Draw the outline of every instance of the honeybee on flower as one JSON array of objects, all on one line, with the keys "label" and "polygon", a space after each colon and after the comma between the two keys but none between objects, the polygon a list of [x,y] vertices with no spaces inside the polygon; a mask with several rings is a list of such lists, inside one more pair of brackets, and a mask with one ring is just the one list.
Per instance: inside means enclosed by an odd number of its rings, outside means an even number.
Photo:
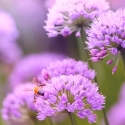
[{"label": "honeybee on flower", "polygon": [[39,85],[38,82],[38,80],[35,76],[33,79],[33,82],[35,85],[33,89],[29,88],[25,89],[25,91],[33,91],[34,93],[34,102],[37,102],[35,101],[37,96],[44,96],[44,91],[43,93],[42,87],[46,85],[44,84]]}]

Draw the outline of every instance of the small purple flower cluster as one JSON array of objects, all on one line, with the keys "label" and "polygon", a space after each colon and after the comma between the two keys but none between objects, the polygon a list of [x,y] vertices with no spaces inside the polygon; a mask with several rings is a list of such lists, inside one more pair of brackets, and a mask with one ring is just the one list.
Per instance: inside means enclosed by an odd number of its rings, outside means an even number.
[{"label": "small purple flower cluster", "polygon": [[110,11],[106,13],[104,13],[97,18],[95,18],[92,24],[90,29],[89,29],[87,33],[88,33],[88,40],[87,44],[88,46],[88,50],[89,50],[92,57],[91,60],[95,62],[98,61],[102,60],[102,59],[111,54],[114,55],[112,59],[107,62],[108,65],[112,64],[115,58],[118,57],[117,61],[112,71],[112,75],[113,74],[115,73],[117,69],[117,65],[119,60],[119,56],[116,56],[122,53],[123,50],[124,52],[125,46],[125,13],[125,9],[120,9],[115,12]]},{"label": "small purple flower cluster", "polygon": [[44,27],[47,32],[49,37],[54,37],[60,34],[65,37],[69,36],[72,33],[76,31],[77,32],[76,35],[78,35],[81,28],[86,28],[91,23],[93,18],[99,15],[109,9],[109,3],[104,0],[56,0],[55,3],[51,9],[49,9],[49,12],[47,16],[49,18],[44,22],[46,22],[46,26]]},{"label": "small purple flower cluster", "polygon": [[1,61],[8,64],[12,64],[18,61],[22,56],[22,52],[18,45],[17,45],[16,41],[19,36],[19,33],[17,28],[16,27],[15,23],[13,19],[10,15],[5,12],[0,11],[0,61]]},{"label": "small purple flower cluster", "polygon": [[8,13],[1,11],[0,12],[0,42],[4,40],[5,42],[5,40],[12,41],[18,38],[19,34],[18,29],[17,30],[15,22],[11,16],[11,15],[8,14]]},{"label": "small purple flower cluster", "polygon": [[5,40],[6,41],[2,40],[4,41],[0,41],[0,61],[1,61],[7,64],[13,64],[17,62],[21,59],[22,55],[22,51],[15,41],[11,41]]},{"label": "small purple flower cluster", "polygon": [[13,71],[10,75],[9,78],[9,82],[13,91],[13,92],[8,94],[6,98],[4,99],[3,103],[3,107],[1,111],[3,119],[10,122],[25,122],[31,118],[31,117],[37,120],[36,117],[36,111],[35,107],[33,103],[34,101],[34,92],[32,91],[35,85],[28,82],[29,81],[35,76],[38,75],[41,71],[46,66],[52,61],[57,60],[55,59],[61,60],[66,56],[62,54],[50,53],[45,53],[43,54],[34,54],[27,56],[17,63]]},{"label": "small purple flower cluster", "polygon": [[61,60],[66,57],[64,56],[66,55],[61,54],[51,53],[45,53],[41,54],[34,54],[27,56],[18,62],[15,67],[13,71],[9,77],[9,80],[8,80],[11,85],[11,86],[15,86],[23,82],[26,82],[30,80],[35,76],[39,74],[43,68],[44,68],[52,61],[57,60],[55,59]]},{"label": "small purple flower cluster", "polygon": [[105,107],[103,106],[105,102],[105,97],[98,92],[98,88],[96,84],[91,82],[92,81],[80,75],[73,75],[65,76],[67,75],[62,75],[58,77],[53,77],[49,83],[43,89],[43,90],[45,94],[43,97],[38,97],[35,104],[36,108],[39,112],[38,115],[38,119],[40,120],[44,120],[46,117],[56,115],[62,112],[70,112],[75,114],[79,117],[85,119],[83,118],[87,118],[90,123],[96,122],[96,118],[97,118],[96,114],[93,113],[93,110],[100,110]]},{"label": "small purple flower cluster", "polygon": [[80,75],[92,80],[92,78],[93,80],[96,74],[94,70],[88,68],[88,67],[87,63],[86,63],[82,61],[77,61],[73,59],[68,58],[66,59],[65,59],[61,61],[55,61],[51,63],[47,67],[43,69],[40,75],[38,75],[38,78],[39,82],[44,83],[44,82],[48,82],[49,79],[56,76],[65,75]]},{"label": "small purple flower cluster", "polygon": [[43,84],[47,84],[42,89],[43,93],[44,91],[44,96],[40,96],[40,94],[36,99],[36,101],[35,106],[38,112],[38,119],[43,121],[46,117],[56,115],[62,112],[70,112],[75,114],[79,117],[85,119],[83,118],[87,118],[90,123],[96,122],[96,118],[97,118],[96,114],[93,113],[94,110],[100,110],[105,107],[104,106],[105,102],[105,97],[98,92],[98,88],[96,84],[97,83],[92,83],[92,80],[95,76],[95,71],[93,70],[89,70],[87,64],[81,61],[76,61],[72,59],[65,59],[62,61],[57,61],[50,64],[47,68],[42,70],[42,72],[38,77],[39,85]]},{"label": "small purple flower cluster", "polygon": [[23,121],[27,120],[30,116],[30,113],[35,116],[36,115],[36,111],[33,103],[33,93],[34,95],[33,91],[29,92],[23,91],[27,88],[33,88],[34,86],[34,85],[30,83],[25,83],[27,84],[22,84],[18,85],[12,93],[8,94],[6,98],[4,99],[3,103],[3,107],[1,111],[2,115],[2,117],[3,119],[9,121],[7,120],[14,121]]}]

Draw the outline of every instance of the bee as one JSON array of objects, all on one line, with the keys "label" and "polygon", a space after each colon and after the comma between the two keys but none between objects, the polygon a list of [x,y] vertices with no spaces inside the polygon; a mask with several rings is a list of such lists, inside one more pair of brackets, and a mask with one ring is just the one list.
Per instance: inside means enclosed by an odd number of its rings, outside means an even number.
[{"label": "bee", "polygon": [[40,85],[37,83],[39,83],[37,78],[35,77],[33,78],[33,82],[35,85],[36,86],[32,89],[28,88],[24,90],[27,91],[33,91],[34,93],[34,104],[36,101],[36,97],[40,96],[44,96],[44,92],[42,91],[42,87],[46,85],[44,84]]}]

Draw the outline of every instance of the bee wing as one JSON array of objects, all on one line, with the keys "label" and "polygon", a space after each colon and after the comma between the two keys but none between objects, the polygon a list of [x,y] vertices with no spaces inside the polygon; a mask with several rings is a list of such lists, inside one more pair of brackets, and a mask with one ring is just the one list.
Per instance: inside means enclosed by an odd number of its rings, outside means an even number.
[{"label": "bee wing", "polygon": [[36,77],[33,78],[33,82],[36,86],[40,86],[41,87],[46,85],[44,84],[37,84],[39,83]]},{"label": "bee wing", "polygon": [[38,81],[36,77],[33,78],[33,82],[37,87],[38,85]]},{"label": "bee wing", "polygon": [[26,88],[26,89],[23,90],[25,91],[32,91],[34,90],[30,88]]}]

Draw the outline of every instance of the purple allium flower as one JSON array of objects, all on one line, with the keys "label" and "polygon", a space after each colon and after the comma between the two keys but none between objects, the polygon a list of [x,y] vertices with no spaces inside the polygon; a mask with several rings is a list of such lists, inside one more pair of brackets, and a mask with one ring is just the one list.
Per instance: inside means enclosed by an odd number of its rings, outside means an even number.
[{"label": "purple allium flower", "polygon": [[[125,125],[125,83],[123,83],[123,85],[121,87],[120,94],[119,95],[118,102],[115,103],[110,109],[107,114],[108,120],[110,125]],[[104,125],[103,123],[102,125]]]},{"label": "purple allium flower", "polygon": [[23,59],[18,63],[16,65],[12,73],[9,78],[9,83],[13,86],[18,85],[18,83],[25,82],[30,80],[35,76],[39,74],[43,68],[44,68],[52,61],[56,60],[56,59],[60,60],[64,58],[66,56],[59,54],[49,53],[46,53],[42,54],[33,54],[28,56]]},{"label": "purple allium flower", "polygon": [[66,75],[81,75],[85,77],[90,79],[94,79],[94,78],[96,74],[94,70],[89,69],[87,63],[86,63],[82,61],[77,61],[73,59],[68,58],[66,59],[65,59],[61,61],[57,61],[50,63],[51,64],[47,66],[47,67],[43,69],[40,75],[38,75],[38,81],[42,83],[47,82],[48,82],[49,79],[55,76]]},{"label": "purple allium flower", "polygon": [[24,91],[25,89],[30,88],[32,89],[34,86],[33,84],[29,83],[25,84],[22,84],[18,85],[12,93],[8,94],[6,98],[4,99],[3,103],[3,107],[1,111],[3,119],[6,120],[18,121],[17,120],[19,121],[17,122],[27,120],[30,116],[30,112],[32,116],[34,113],[34,118],[36,114],[35,115],[36,111],[33,103],[34,98],[33,97],[34,94],[33,91],[29,92],[28,90],[28,92]]},{"label": "purple allium flower", "polygon": [[97,18],[95,18],[92,24],[90,29],[87,31],[88,35],[88,40],[87,44],[88,46],[88,50],[89,50],[92,57],[91,60],[95,62],[98,61],[102,60],[102,59],[111,54],[113,55],[113,58],[108,61],[107,64],[111,65],[114,60],[114,59],[118,57],[117,61],[112,71],[112,73],[115,73],[117,69],[117,65],[119,60],[119,56],[125,49],[125,14],[125,9],[120,9],[115,12],[109,11],[106,13],[104,13]]},{"label": "purple allium flower", "polygon": [[22,52],[18,45],[17,45],[15,41],[11,41],[7,40],[6,41],[2,40],[4,41],[0,41],[0,61],[1,61],[7,64],[13,64],[20,60],[22,56]]},{"label": "purple allium flower", "polygon": [[14,21],[12,17],[8,14],[4,12],[0,11],[0,61],[4,61],[3,62],[8,64],[12,64],[19,60],[21,57],[22,56],[22,52],[19,47],[15,42],[19,35],[19,33],[17,29]]},{"label": "purple allium flower", "polygon": [[17,31],[16,25],[12,17],[8,14],[6,12],[0,11],[0,42],[3,41],[7,40],[10,41],[14,41],[18,38],[19,34],[18,29]]},{"label": "purple allium flower", "polygon": [[125,100],[123,101],[121,101],[113,105],[107,114],[109,123],[111,125],[125,125]]},{"label": "purple allium flower", "polygon": [[96,118],[97,118],[96,114],[93,113],[93,111],[98,110],[102,110],[100,109],[104,108],[105,101],[105,97],[98,92],[98,88],[96,84],[97,83],[92,83],[91,80],[88,79],[80,75],[73,75],[65,76],[67,75],[62,75],[58,77],[53,77],[46,86],[43,87],[44,95],[45,96],[38,96],[36,99],[36,101],[35,106],[38,111],[38,119],[40,120],[44,120],[46,117],[51,116],[57,115],[58,113],[65,112],[70,112],[75,114],[79,117],[84,119],[86,118],[91,123],[96,122]]},{"label": "purple allium flower", "polygon": [[71,33],[75,31],[78,32],[82,29],[80,28],[86,28],[91,23],[93,18],[99,15],[103,12],[109,9],[109,3],[104,0],[56,0],[55,3],[51,9],[49,9],[49,12],[47,16],[49,18],[44,22],[46,22],[46,26],[44,27],[47,32],[49,37],[54,37],[60,34],[65,37],[70,35]]},{"label": "purple allium flower", "polygon": [[125,83],[123,83],[120,90],[119,99],[120,100],[122,101],[123,99],[125,102]]}]

